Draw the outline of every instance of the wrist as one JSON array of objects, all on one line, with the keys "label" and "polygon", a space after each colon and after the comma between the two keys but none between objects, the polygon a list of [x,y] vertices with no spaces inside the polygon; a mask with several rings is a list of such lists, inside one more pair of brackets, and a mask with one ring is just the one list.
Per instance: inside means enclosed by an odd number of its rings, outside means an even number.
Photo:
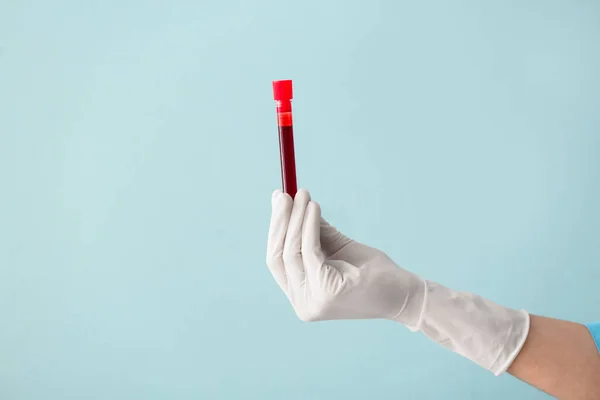
[{"label": "wrist", "polygon": [[396,311],[389,319],[403,324],[408,327],[411,331],[419,331],[422,320],[423,312],[426,303],[427,291],[426,281],[411,272],[398,268],[395,274],[396,282],[396,290],[400,293],[404,294],[402,302],[396,307]]}]

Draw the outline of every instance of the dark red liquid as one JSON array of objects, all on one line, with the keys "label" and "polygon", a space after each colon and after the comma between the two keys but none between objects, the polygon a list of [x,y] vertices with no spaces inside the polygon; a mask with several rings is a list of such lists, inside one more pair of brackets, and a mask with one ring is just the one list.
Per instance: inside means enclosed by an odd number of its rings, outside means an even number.
[{"label": "dark red liquid", "polygon": [[278,126],[279,132],[280,154],[283,191],[289,194],[293,199],[297,191],[296,169],[295,162],[294,142],[293,137],[293,126]]}]

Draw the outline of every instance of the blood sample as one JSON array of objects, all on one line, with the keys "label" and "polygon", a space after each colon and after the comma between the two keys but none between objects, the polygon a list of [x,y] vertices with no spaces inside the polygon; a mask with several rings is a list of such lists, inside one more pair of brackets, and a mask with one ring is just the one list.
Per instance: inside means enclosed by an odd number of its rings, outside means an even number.
[{"label": "blood sample", "polygon": [[277,81],[273,81],[273,93],[276,104],[280,151],[281,170],[282,178],[283,191],[288,194],[293,198],[297,191],[297,185],[295,159],[291,102],[293,97],[291,80],[281,80]]}]

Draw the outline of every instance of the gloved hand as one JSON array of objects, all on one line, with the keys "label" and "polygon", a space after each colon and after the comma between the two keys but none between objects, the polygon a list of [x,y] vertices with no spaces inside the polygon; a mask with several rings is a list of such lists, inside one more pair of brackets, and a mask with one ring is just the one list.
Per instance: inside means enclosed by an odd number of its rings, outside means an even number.
[{"label": "gloved hand", "polygon": [[344,319],[388,319],[402,323],[413,331],[420,331],[439,344],[462,355],[498,375],[508,368],[524,344],[529,328],[529,316],[526,312],[509,309],[472,294],[456,292],[435,283],[425,280],[410,272],[399,267],[383,252],[347,238],[322,219],[319,205],[311,200],[307,190],[300,190],[294,199],[280,191],[274,191],[272,198],[272,213],[267,246],[267,264],[275,279],[290,301],[299,318],[304,321]]}]

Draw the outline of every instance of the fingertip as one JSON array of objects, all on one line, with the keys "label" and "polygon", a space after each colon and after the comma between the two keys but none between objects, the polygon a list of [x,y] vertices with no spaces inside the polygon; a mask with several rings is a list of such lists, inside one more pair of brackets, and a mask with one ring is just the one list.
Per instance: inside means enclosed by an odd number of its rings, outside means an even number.
[{"label": "fingertip", "polygon": [[272,192],[271,202],[274,203],[279,195],[283,192],[282,191],[281,189],[277,189]]},{"label": "fingertip", "polygon": [[307,206],[306,214],[303,225],[302,244],[302,253],[307,262],[305,268],[309,270],[319,267],[322,256],[320,237],[320,206],[317,202],[311,201]]},{"label": "fingertip", "polygon": [[312,213],[315,213],[318,219],[320,219],[321,213],[321,208],[319,203],[314,201],[310,201],[308,205],[308,211]]},{"label": "fingertip", "polygon": [[287,193],[283,192],[278,195],[277,200],[278,202],[287,208],[291,210],[292,207],[294,203],[294,199]]},{"label": "fingertip", "polygon": [[293,204],[293,200],[290,195],[286,193],[279,189],[273,192],[272,197],[272,206],[274,209],[277,208],[294,205]]},{"label": "fingertip", "polygon": [[302,188],[297,191],[297,192],[294,199],[296,201],[307,203],[311,200],[311,198],[310,194],[307,189]]},{"label": "fingertip", "polygon": [[278,198],[280,199],[284,199],[284,201],[289,202],[293,202],[294,199],[287,193],[286,192],[282,192],[279,196]]},{"label": "fingertip", "polygon": [[321,214],[320,206],[317,202],[311,201],[307,204],[306,212],[303,227],[303,233],[305,237],[312,237],[311,241],[313,242],[317,239],[320,229],[320,212]]}]

